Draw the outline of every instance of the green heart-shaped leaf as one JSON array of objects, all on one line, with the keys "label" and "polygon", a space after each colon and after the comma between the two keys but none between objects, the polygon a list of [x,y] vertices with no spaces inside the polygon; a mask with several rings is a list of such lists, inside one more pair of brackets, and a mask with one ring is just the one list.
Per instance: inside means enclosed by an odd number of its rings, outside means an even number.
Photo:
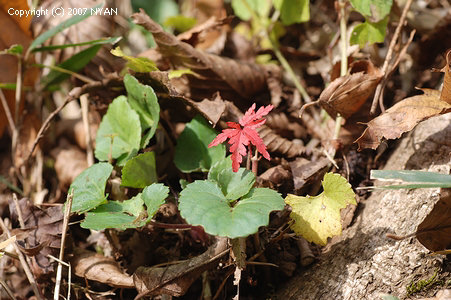
[{"label": "green heart-shaped leaf", "polygon": [[274,210],[281,210],[284,206],[283,200],[279,193],[273,190],[265,188],[254,188],[232,207],[222,192],[220,187],[215,182],[207,180],[202,181],[198,180],[190,184],[181,192],[179,200],[179,207],[182,217],[186,219],[190,224],[203,226],[206,232],[213,235],[224,236],[231,238],[244,237],[257,232],[259,227],[267,225],[269,221],[269,213]]}]

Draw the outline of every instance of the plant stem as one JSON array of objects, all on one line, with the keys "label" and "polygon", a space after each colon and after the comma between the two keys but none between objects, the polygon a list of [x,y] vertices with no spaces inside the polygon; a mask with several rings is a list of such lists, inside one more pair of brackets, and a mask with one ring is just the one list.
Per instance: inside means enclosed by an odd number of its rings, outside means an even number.
[{"label": "plant stem", "polygon": [[259,158],[258,155],[258,151],[259,150],[255,149],[255,155],[251,158],[252,164],[252,172],[254,173],[255,177],[257,177],[258,165]]},{"label": "plant stem", "polygon": [[300,82],[297,76],[279,49],[278,45],[276,40],[272,38],[269,32],[273,25],[273,24],[277,19],[279,15],[279,12],[275,11],[268,26],[263,23],[260,16],[255,12],[246,0],[242,2],[251,13],[252,17],[261,27],[265,29],[263,32],[265,37],[270,41],[270,44],[273,51],[283,68],[288,74],[293,81],[295,86],[301,95],[304,99],[306,103],[312,102],[310,97]]},{"label": "plant stem", "polygon": [[[348,62],[347,57],[347,28],[346,9],[345,11],[346,1],[344,0],[339,0],[339,9],[340,21],[341,51],[341,61],[340,76],[345,76],[347,73],[347,66]],[[341,124],[343,119],[341,115],[337,114],[335,121],[335,127],[333,139],[335,140],[338,139],[341,128]],[[336,151],[335,147],[332,149],[331,158],[335,157]]]},{"label": "plant stem", "polygon": [[250,170],[252,157],[252,149],[250,143],[248,146],[248,152],[246,164],[246,169],[249,170]]},{"label": "plant stem", "polygon": [[286,59],[280,51],[278,47],[273,39],[269,37],[269,39],[271,43],[272,50],[273,50],[277,58],[281,64],[284,69],[292,79],[295,86],[301,95],[304,99],[306,103],[308,103],[312,102],[311,98],[310,97],[304,88],[301,84],[298,78]]},{"label": "plant stem", "polygon": [[341,47],[341,61],[340,76],[345,76],[347,72],[347,66],[348,62],[347,57],[347,29],[346,18],[345,13],[346,15],[345,7],[346,3],[345,0],[339,0],[340,16],[340,25]]}]

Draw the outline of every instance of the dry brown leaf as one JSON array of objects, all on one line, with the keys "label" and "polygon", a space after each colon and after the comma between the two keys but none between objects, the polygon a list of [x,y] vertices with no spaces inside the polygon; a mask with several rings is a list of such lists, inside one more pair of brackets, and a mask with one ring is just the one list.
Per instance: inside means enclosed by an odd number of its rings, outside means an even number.
[{"label": "dry brown leaf", "polygon": [[199,111],[203,111],[206,115],[208,115],[213,127],[216,126],[216,125],[225,109],[225,103],[223,99],[221,97],[219,93],[216,93],[213,100],[209,99],[205,99],[200,102],[193,103],[197,108]]},{"label": "dry brown leaf", "polygon": [[65,139],[62,139],[59,144],[51,153],[55,160],[55,171],[57,175],[60,187],[68,188],[70,185],[80,173],[88,167],[86,153],[82,151],[77,147],[68,143]]},{"label": "dry brown leaf", "polygon": [[247,99],[257,93],[266,89],[266,81],[270,69],[273,77],[276,74],[281,74],[279,68],[275,66],[264,66],[246,62],[242,62],[227,58],[203,52],[194,48],[190,45],[180,41],[174,36],[164,31],[161,27],[142,11],[131,16],[136,23],[143,26],[152,33],[162,55],[170,59],[171,63],[180,67],[188,68],[201,76],[201,79],[194,76],[188,75],[192,88],[200,90],[194,94],[193,90],[191,97],[195,98],[202,97],[202,91],[219,91],[228,97],[231,93]]},{"label": "dry brown leaf", "polygon": [[450,68],[451,58],[451,49],[447,51],[446,58],[446,65],[442,69],[441,71],[445,73],[443,87],[440,97],[440,100],[444,101],[450,104],[451,104],[451,73]]},{"label": "dry brown leaf", "polygon": [[216,241],[207,251],[200,255],[177,264],[164,267],[139,267],[134,274],[133,278],[135,285],[141,296],[148,295],[157,295],[166,294],[178,297],[184,295],[193,282],[206,270],[212,267],[227,251],[228,246],[226,238],[219,237]]},{"label": "dry brown leaf", "polygon": [[182,14],[193,17],[197,20],[199,24],[190,30],[177,36],[180,40],[186,41],[197,48],[208,52],[217,54],[221,53],[224,48],[227,34],[230,30],[230,26],[226,26],[231,22],[232,17],[227,17],[227,13],[224,7],[224,0],[191,0],[184,3],[188,5],[182,5]]},{"label": "dry brown leaf", "polygon": [[285,169],[282,165],[277,165],[268,169],[263,173],[257,177],[257,181],[259,186],[268,187],[274,189],[278,189],[280,192],[280,187],[285,184],[288,185],[292,180],[292,175],[290,171]]},{"label": "dry brown leaf", "polygon": [[97,253],[79,248],[75,248],[73,257],[69,260],[74,269],[76,275],[87,280],[91,280],[103,283],[118,288],[133,288],[134,286],[132,276],[125,273],[114,259],[110,257],[106,257]]},{"label": "dry brown leaf", "polygon": [[287,138],[295,138],[300,140],[307,138],[307,132],[305,127],[298,123],[299,119],[297,115],[293,116],[294,115],[288,115],[283,112],[273,112],[266,116],[266,120],[265,124],[272,129],[277,133]]},{"label": "dry brown leaf", "polygon": [[320,104],[328,113],[330,115],[335,118],[338,113],[345,118],[349,117],[360,109],[360,108],[374,91],[376,87],[384,74],[368,60],[363,60],[351,63],[350,74],[336,79],[328,85],[328,86],[321,94],[318,100]]},{"label": "dry brown leaf", "polygon": [[306,159],[302,158],[298,158],[292,162],[290,162],[290,166],[292,174],[293,174],[294,188],[297,191],[299,191],[306,186],[306,184],[311,182],[322,177],[324,173],[325,169],[329,165],[329,160],[326,158],[322,158],[317,161],[310,161]]},{"label": "dry brown leaf", "polygon": [[282,100],[282,87],[281,82],[277,78],[272,76],[268,76],[267,81],[268,88],[270,92],[271,96],[271,103],[274,107],[278,107]]},{"label": "dry brown leaf", "polygon": [[271,182],[272,184],[279,185],[283,184],[286,181],[291,179],[292,177],[291,173],[287,170],[281,165],[277,165],[268,169],[263,173],[259,176],[261,180]]},{"label": "dry brown leaf", "polygon": [[[46,256],[49,254],[56,256],[58,255],[61,242],[61,234],[63,217],[62,208],[61,206],[50,207],[42,209],[35,206],[26,198],[22,198],[19,202],[19,209],[21,210],[25,225],[25,229],[29,231],[25,241],[22,241],[22,248],[24,248],[23,252],[33,254],[33,267],[35,275],[42,274],[46,274],[53,271],[54,263]],[[18,220],[16,207],[14,202],[10,202],[10,208],[11,218],[16,221]],[[26,242],[26,247],[23,243]],[[21,243],[18,239],[19,245]]]},{"label": "dry brown leaf", "polygon": [[218,20],[216,16],[212,16],[204,22],[194,27],[189,30],[177,35],[177,39],[181,41],[186,42],[195,47],[202,50],[212,53],[218,54],[223,50],[225,41],[226,40],[227,26],[223,26],[231,22],[232,18],[225,18]]},{"label": "dry brown leaf", "polygon": [[431,211],[417,228],[416,236],[420,243],[424,245],[428,249],[432,251],[438,251],[451,248],[451,189],[441,189],[440,198]]},{"label": "dry brown leaf", "polygon": [[451,112],[451,105],[439,99],[439,91],[428,89],[424,89],[425,94],[407,98],[399,102],[390,108],[384,113],[367,123],[367,127],[363,133],[356,141],[359,146],[358,151],[367,148],[376,149],[380,143],[382,138],[391,139],[399,138],[405,132],[412,130],[418,123],[431,117],[446,113]]}]

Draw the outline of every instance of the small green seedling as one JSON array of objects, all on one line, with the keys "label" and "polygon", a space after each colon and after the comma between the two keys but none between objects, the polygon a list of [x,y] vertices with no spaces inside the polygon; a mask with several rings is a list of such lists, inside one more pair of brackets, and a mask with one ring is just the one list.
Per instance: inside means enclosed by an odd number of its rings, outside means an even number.
[{"label": "small green seedling", "polygon": [[[120,96],[113,100],[99,127],[97,134],[95,156],[100,162],[93,165],[81,173],[74,181],[69,190],[74,192],[72,207],[72,211],[81,214],[86,213],[86,218],[80,225],[85,228],[99,230],[107,228],[116,228],[121,229],[141,227],[150,220],[164,202],[169,192],[169,188],[158,182],[156,170],[155,153],[147,152],[137,155],[138,151],[146,146],[155,133],[158,125],[160,108],[155,93],[151,87],[141,84],[132,76],[127,74],[124,79],[124,84],[127,91],[127,96]],[[111,163],[114,158],[117,167],[122,167],[122,186],[144,189],[131,199],[123,201],[110,200],[105,193],[106,183],[114,168]]]},{"label": "small green seedling", "polygon": [[248,170],[241,168],[235,173],[232,169],[232,162],[229,157],[222,160],[216,163],[210,170],[207,180],[198,180],[187,185],[185,189],[181,192],[179,200],[179,208],[182,216],[192,225],[201,225],[207,233],[214,235],[232,238],[244,237],[257,232],[259,227],[268,225],[270,212],[276,210],[282,210],[284,207],[283,199],[280,194],[273,190],[266,188],[254,188],[255,178],[254,174]]}]

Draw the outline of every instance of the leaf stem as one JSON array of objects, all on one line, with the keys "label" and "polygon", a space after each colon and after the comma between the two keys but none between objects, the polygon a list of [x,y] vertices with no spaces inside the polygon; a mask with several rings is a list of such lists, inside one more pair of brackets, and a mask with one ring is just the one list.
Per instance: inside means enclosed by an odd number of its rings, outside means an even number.
[{"label": "leaf stem", "polygon": [[246,164],[246,169],[249,170],[251,169],[252,150],[251,145],[250,143],[248,146],[248,152]]},{"label": "leaf stem", "polygon": [[259,158],[258,155],[258,151],[259,150],[255,149],[255,155],[251,158],[252,164],[252,172],[254,173],[255,177],[257,177],[258,165]]}]

